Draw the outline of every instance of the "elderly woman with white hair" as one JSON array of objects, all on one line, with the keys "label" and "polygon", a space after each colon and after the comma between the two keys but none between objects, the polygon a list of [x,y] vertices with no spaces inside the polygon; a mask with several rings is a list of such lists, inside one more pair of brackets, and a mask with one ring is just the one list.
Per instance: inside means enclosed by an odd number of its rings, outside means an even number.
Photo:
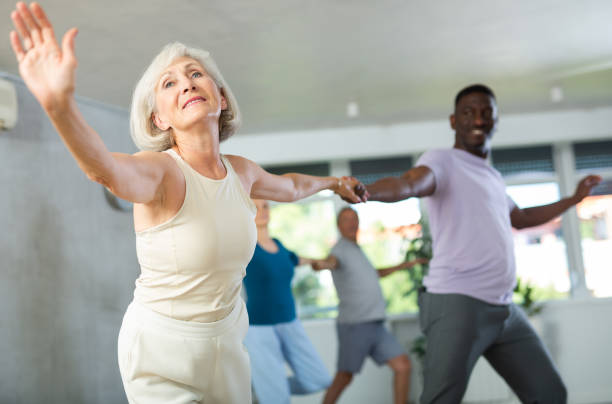
[{"label": "elderly woman with white hair", "polygon": [[344,198],[358,203],[359,182],[351,178],[316,177],[297,174],[271,175],[247,158],[220,154],[219,143],[238,130],[241,116],[234,96],[208,53],[176,43],[168,45],[157,55],[136,86],[130,115],[132,138],[142,151],[133,155],[109,152],[98,135],[85,121],[74,99],[76,60],[74,49],[75,27],[64,35],[61,47],[56,41],[51,24],[39,5],[19,3],[11,15],[16,31],[11,32],[11,41],[23,80],[45,111],[83,172],[92,180],[102,184],[118,197],[133,202],[137,250],[141,273],[137,281],[133,301],[127,309],[119,335],[118,350],[119,367],[129,403],[248,403],[251,399],[249,359],[242,342],[248,327],[248,317],[240,295],[242,279],[256,243],[255,208],[250,198],[293,201],[330,188]]}]

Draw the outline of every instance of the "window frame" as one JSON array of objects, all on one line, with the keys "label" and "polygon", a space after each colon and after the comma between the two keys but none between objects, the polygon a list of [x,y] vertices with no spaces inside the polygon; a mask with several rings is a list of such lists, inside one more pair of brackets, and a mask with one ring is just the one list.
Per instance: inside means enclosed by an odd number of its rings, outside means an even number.
[{"label": "window frame", "polygon": [[[573,207],[565,213],[568,214],[569,227],[575,228],[575,232],[572,236],[574,253],[580,260],[575,274],[576,292],[572,293],[572,297],[592,299],[600,299],[603,297],[595,297],[587,287],[584,259],[582,245],[582,237],[580,231],[580,220],[576,208]],[[576,168],[574,149],[574,144],[583,142],[566,142],[559,144],[560,152],[571,153],[571,161],[567,157],[567,163],[572,165],[567,169],[568,181],[574,188],[568,195],[573,194],[575,188],[581,179],[590,174],[596,174],[601,176],[604,181],[612,181],[612,167],[605,168],[579,169]],[[570,273],[571,281],[574,282],[574,280]],[[573,290],[573,283],[570,290]],[[570,262],[570,271],[572,270]],[[565,227],[564,230],[563,228],[565,238]]]},{"label": "window frame", "polygon": [[[548,146],[552,147],[552,154],[553,172],[535,172],[516,173],[504,176],[503,179],[506,186],[524,185],[551,182],[558,183],[560,198],[571,196],[574,192],[577,184],[584,176],[593,173],[600,175],[606,180],[612,181],[612,168],[576,169],[574,150],[573,146],[577,141],[564,141],[541,145],[513,145],[512,148],[524,148]],[[596,299],[587,288],[580,231],[580,224],[576,209],[572,207],[561,216],[561,222],[566,251],[570,284],[568,300],[579,298]],[[338,177],[351,175],[351,160],[346,159],[329,160],[329,175]],[[303,204],[320,201],[333,200],[334,209],[337,213],[346,203],[339,199],[334,197],[331,192],[327,195],[319,193],[294,203]],[[307,319],[319,313],[334,311],[338,307],[330,306],[307,308],[300,314],[301,318]],[[403,157],[411,157],[414,166],[422,153],[414,153]],[[427,211],[423,206],[424,201],[420,197],[419,202],[421,213],[426,219]],[[392,160],[398,156],[374,156],[370,158],[383,160],[387,157]],[[361,157],[363,161],[369,157]],[[412,315],[408,311],[405,315]]]}]

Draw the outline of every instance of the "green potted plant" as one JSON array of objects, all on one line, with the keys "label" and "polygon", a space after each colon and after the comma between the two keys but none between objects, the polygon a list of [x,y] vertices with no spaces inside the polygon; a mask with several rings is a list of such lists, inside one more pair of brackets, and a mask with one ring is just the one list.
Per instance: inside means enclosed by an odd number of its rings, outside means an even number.
[{"label": "green potted plant", "polygon": [[528,317],[534,316],[541,312],[544,306],[542,302],[537,302],[534,298],[534,287],[530,283],[517,278],[517,282],[514,291],[514,302],[523,308]]},{"label": "green potted plant", "polygon": [[[408,244],[405,260],[410,261],[418,259],[425,259],[429,260],[433,257],[432,248],[432,240],[429,231],[429,227],[427,222],[423,217],[419,222],[421,229],[421,236],[408,241]],[[409,278],[412,283],[412,287],[405,293],[405,297],[417,296],[419,290],[423,285],[423,279],[426,274],[429,267],[428,263],[423,264],[417,264],[408,271]]]},{"label": "green potted plant", "polygon": [[[414,260],[420,258],[431,259],[433,255],[432,242],[428,223],[425,217],[422,217],[419,223],[421,227],[421,236],[408,241],[408,245],[406,253],[406,260]],[[416,265],[407,272],[412,283],[412,287],[403,295],[407,298],[417,299],[419,290],[423,287],[423,280],[429,268],[429,263]],[[410,352],[417,358],[422,370],[424,357],[426,350],[426,341],[425,336],[421,335],[412,341]]]}]

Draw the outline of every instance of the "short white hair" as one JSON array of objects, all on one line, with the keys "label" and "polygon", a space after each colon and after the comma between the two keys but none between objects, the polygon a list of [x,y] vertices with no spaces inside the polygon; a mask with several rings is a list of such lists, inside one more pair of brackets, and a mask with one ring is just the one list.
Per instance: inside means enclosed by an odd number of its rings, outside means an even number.
[{"label": "short white hair", "polygon": [[209,52],[205,50],[188,47],[178,42],[174,42],[165,46],[148,67],[134,89],[131,106],[130,121],[131,136],[136,145],[140,150],[159,151],[167,150],[175,144],[170,129],[162,130],[155,125],[152,115],[155,107],[155,87],[160,76],[167,67],[176,59],[182,57],[188,57],[198,61],[213,80],[227,101],[227,109],[222,111],[219,120],[219,142],[224,141],[237,131],[241,123],[241,114],[236,100],[230,88],[224,79]]}]

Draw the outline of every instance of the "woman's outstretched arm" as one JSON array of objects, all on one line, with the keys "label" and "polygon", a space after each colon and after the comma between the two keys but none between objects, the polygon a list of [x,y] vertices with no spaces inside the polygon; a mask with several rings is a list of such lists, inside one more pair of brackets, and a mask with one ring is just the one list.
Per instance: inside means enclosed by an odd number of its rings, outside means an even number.
[{"label": "woman's outstretched arm", "polygon": [[33,2],[29,7],[21,1],[11,15],[16,30],[10,33],[11,44],[19,65],[19,72],[25,83],[48,116],[81,169],[91,180],[101,183],[121,198],[138,203],[149,203],[157,197],[165,172],[162,156],[158,156],[154,153],[140,153],[133,156],[109,152],[98,134],[87,124],[74,99],[75,75],[77,64],[74,48],[74,41],[78,31],[75,27],[67,31],[60,46],[56,39],[52,26],[41,6]]},{"label": "woman's outstretched arm", "polygon": [[366,198],[357,191],[362,184],[353,177],[319,177],[296,173],[291,173],[280,175],[275,175],[267,172],[254,162],[239,156],[227,156],[239,175],[243,185],[253,199],[262,199],[283,202],[291,202],[305,198],[318,192],[327,189],[331,190],[344,199],[353,203],[365,202]]}]

